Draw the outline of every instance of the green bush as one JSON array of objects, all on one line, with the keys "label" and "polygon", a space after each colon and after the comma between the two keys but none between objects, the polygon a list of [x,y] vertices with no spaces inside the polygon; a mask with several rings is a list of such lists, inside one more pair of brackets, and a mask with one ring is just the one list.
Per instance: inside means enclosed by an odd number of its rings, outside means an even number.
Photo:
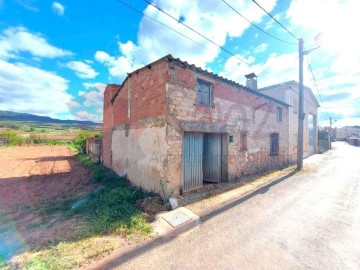
[{"label": "green bush", "polygon": [[93,136],[96,138],[103,138],[103,131],[102,130],[100,131]]},{"label": "green bush", "polygon": [[102,131],[95,133],[88,130],[80,130],[77,134],[75,138],[74,140],[73,138],[73,144],[75,148],[76,149],[81,153],[85,153],[86,144],[86,140],[91,137],[100,138],[104,137]]},{"label": "green bush", "polygon": [[32,144],[51,145],[67,145],[68,143],[67,141],[58,139],[50,139],[35,133],[33,133],[26,137],[18,134],[16,131],[8,129],[0,132],[0,140],[4,141],[6,145],[11,146],[34,145]]},{"label": "green bush", "polygon": [[18,134],[13,130],[7,129],[8,130],[1,131],[0,134],[0,140],[5,141],[6,144],[12,146],[22,145],[26,143],[25,138]]},{"label": "green bush", "polygon": [[91,132],[86,130],[80,130],[77,134],[74,140],[73,141],[74,146],[79,152],[84,153],[85,151],[86,144],[86,140],[92,136]]},{"label": "green bush", "polygon": [[318,133],[318,139],[321,140],[325,140],[329,138],[329,133],[325,130],[321,128],[319,128]]}]

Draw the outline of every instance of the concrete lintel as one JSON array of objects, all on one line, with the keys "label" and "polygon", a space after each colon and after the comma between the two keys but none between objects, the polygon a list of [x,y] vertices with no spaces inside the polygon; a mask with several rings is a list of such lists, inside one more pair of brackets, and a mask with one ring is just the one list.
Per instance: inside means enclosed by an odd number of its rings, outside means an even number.
[{"label": "concrete lintel", "polygon": [[228,133],[232,131],[230,130],[233,130],[230,126],[220,122],[216,123],[212,123],[197,121],[180,121],[180,125],[183,131],[190,132],[212,133]]},{"label": "concrete lintel", "polygon": [[155,116],[157,117],[152,117],[144,119],[139,120],[135,122],[130,123],[126,123],[114,126],[113,128],[113,132],[115,130],[123,130],[134,129],[144,127],[161,127],[165,126],[166,122],[166,117],[164,116]]}]

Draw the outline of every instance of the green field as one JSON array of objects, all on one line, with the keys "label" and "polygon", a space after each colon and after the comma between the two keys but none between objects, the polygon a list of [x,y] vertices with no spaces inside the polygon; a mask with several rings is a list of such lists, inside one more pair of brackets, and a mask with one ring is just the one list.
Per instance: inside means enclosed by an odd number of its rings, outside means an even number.
[{"label": "green field", "polygon": [[58,124],[50,123],[34,122],[20,121],[16,121],[0,120],[0,129],[12,129],[26,132],[33,131],[41,132],[60,131],[71,131],[88,130],[92,130],[97,131],[102,129],[101,125],[87,126],[89,125],[67,124]]}]

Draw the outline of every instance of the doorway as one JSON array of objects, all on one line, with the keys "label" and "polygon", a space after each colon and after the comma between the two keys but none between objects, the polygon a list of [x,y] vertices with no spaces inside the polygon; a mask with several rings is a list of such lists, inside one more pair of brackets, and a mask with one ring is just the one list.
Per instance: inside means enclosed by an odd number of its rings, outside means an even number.
[{"label": "doorway", "polygon": [[222,134],[202,133],[197,133],[185,132],[183,139],[183,175],[182,192],[190,191],[203,186],[203,182],[210,182],[212,183],[221,182],[222,178]]}]

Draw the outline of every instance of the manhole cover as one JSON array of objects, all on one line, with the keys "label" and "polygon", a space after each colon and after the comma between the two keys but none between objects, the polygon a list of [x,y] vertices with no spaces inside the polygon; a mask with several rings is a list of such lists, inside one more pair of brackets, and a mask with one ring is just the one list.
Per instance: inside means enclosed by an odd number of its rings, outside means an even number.
[{"label": "manhole cover", "polygon": [[187,222],[188,221],[192,218],[183,213],[179,211],[174,211],[168,213],[162,217],[165,221],[169,223],[171,226],[175,228],[176,227]]}]

